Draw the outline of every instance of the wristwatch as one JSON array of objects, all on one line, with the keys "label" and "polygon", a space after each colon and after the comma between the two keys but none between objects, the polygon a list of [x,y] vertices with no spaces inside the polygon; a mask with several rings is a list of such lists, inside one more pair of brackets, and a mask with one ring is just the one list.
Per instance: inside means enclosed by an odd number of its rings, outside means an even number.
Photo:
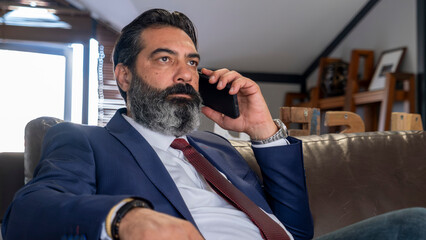
[{"label": "wristwatch", "polygon": [[287,129],[284,123],[279,119],[273,119],[274,123],[276,124],[279,129],[275,134],[268,138],[263,140],[251,140],[251,143],[255,145],[266,144],[280,139],[284,139],[288,137]]}]

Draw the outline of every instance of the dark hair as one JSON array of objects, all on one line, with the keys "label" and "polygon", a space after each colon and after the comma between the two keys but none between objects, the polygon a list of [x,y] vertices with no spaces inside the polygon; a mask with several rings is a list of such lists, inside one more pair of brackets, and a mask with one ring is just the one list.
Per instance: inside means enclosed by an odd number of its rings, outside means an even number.
[{"label": "dark hair", "polygon": [[[134,69],[134,65],[138,54],[143,48],[143,43],[141,37],[141,33],[146,29],[150,27],[161,26],[170,26],[178,28],[188,34],[197,49],[197,39],[194,25],[188,17],[182,13],[176,11],[172,12],[162,9],[152,9],[147,11],[146,11],[140,15],[129,24],[123,28],[113,50],[113,57],[114,71],[118,63],[121,63],[131,69]],[[126,101],[127,94],[119,87],[120,94],[124,99]]]}]

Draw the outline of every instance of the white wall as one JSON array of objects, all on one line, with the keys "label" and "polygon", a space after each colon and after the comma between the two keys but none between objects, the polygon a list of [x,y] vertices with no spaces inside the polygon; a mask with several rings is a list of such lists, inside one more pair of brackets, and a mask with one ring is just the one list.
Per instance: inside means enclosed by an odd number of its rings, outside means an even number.
[{"label": "white wall", "polygon": [[[417,48],[416,15],[416,0],[381,0],[376,5],[358,24],[352,31],[331,54],[330,57],[341,58],[349,63],[351,51],[356,48],[361,49],[370,49],[375,51],[375,63],[376,63],[382,51],[404,46],[407,48],[400,70],[414,73],[417,72]],[[279,117],[279,107],[283,105],[284,97],[286,92],[300,92],[300,88],[298,85],[273,83],[259,83],[272,115],[275,119]],[[309,77],[307,83],[308,89],[317,85],[317,80],[318,70],[315,70]],[[209,120],[203,117],[200,129],[205,130],[213,131],[213,123]]]},{"label": "white wall", "polygon": [[284,102],[284,99],[287,92],[301,92],[300,85],[296,84],[271,83],[259,83],[259,85],[263,94],[270,111],[273,118],[279,118],[280,114],[279,109],[283,106]]},{"label": "white wall", "polygon": [[[361,49],[370,49],[375,51],[375,63],[377,63],[378,59],[383,51],[399,47],[406,46],[407,48],[400,70],[415,73],[417,72],[417,43],[416,20],[416,0],[383,0],[378,2],[375,6],[341,43],[332,53],[329,57],[341,58],[349,63],[351,51],[356,48]],[[318,72],[316,70],[308,79],[307,87],[309,88],[316,85]]]}]

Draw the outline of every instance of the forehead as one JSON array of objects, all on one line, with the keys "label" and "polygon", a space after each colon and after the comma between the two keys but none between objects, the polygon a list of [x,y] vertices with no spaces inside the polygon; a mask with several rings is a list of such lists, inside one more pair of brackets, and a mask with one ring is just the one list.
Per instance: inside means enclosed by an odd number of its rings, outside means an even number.
[{"label": "forehead", "polygon": [[148,48],[167,47],[171,46],[191,48],[195,50],[195,46],[190,37],[182,30],[178,28],[170,26],[156,26],[154,27],[150,27],[144,30],[141,34],[141,43],[143,48]]}]

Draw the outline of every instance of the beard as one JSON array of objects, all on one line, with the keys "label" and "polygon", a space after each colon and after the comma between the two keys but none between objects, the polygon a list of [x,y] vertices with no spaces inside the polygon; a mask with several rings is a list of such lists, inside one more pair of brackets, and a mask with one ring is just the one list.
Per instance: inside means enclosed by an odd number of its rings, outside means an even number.
[{"label": "beard", "polygon": [[[132,70],[132,79],[128,95],[129,108],[133,118],[135,121],[152,130],[167,135],[172,135],[178,137],[185,135],[197,129],[200,123],[201,102],[201,98],[198,92],[189,84],[177,84],[169,87],[163,90],[154,88],[148,84]],[[177,97],[170,96],[173,94],[186,94],[191,98]]]}]

